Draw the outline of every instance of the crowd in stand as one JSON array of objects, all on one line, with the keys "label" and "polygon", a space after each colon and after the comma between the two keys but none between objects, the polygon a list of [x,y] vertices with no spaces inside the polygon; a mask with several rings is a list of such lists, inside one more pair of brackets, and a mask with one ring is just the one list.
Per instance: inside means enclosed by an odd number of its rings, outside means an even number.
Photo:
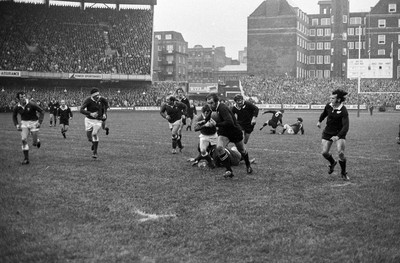
[{"label": "crowd in stand", "polygon": [[[400,102],[399,81],[387,80],[362,80],[361,85],[361,91],[368,92],[381,92],[380,94],[376,93],[358,95],[357,80],[310,79],[280,78],[277,77],[267,78],[248,76],[241,79],[242,86],[245,95],[258,100],[257,102],[261,104],[317,104],[321,105],[327,103],[329,100],[328,96],[332,90],[339,88],[343,89],[349,92],[348,98],[346,104],[367,104],[371,104],[377,107],[393,107]],[[105,88],[101,88],[101,94],[108,99],[111,107],[157,106],[160,106],[166,95],[173,93],[180,86],[180,82],[153,82],[153,83],[130,88],[125,86],[124,87],[111,84]],[[0,107],[2,112],[10,110],[15,103],[15,96],[16,92],[22,90],[26,91],[29,97],[37,101],[45,108],[48,102],[53,98],[59,101],[64,98],[69,106],[80,106],[82,102],[88,95],[91,87],[80,88],[78,87],[63,87],[47,88],[34,86],[36,87],[0,87]],[[203,100],[194,100],[195,105],[201,106],[206,102]]]},{"label": "crowd in stand", "polygon": [[77,7],[65,6],[47,6],[43,4],[23,3],[17,3],[10,1],[0,1],[1,14],[0,19],[0,59],[0,70],[9,70],[43,72],[63,73],[111,73],[145,75],[150,75],[152,36],[152,11],[145,9],[126,9],[118,11],[114,9],[87,8],[83,10]]}]

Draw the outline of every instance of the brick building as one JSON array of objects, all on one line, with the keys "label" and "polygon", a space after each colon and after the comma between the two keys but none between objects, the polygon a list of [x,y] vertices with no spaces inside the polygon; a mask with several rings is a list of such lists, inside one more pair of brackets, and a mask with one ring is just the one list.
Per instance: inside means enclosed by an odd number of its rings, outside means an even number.
[{"label": "brick building", "polygon": [[164,31],[160,32],[154,32],[154,39],[153,76],[153,80],[166,81],[187,81],[188,67],[188,43],[184,39],[181,33],[173,31]]},{"label": "brick building", "polygon": [[189,55],[188,60],[188,82],[197,83],[212,83],[216,81],[216,73],[218,69],[225,66],[227,58],[226,59],[225,47],[217,47],[205,48],[200,45],[196,45],[192,48],[189,48],[188,51]]},{"label": "brick building", "polygon": [[[348,59],[358,59],[360,46],[360,58],[373,59],[393,58],[393,78],[400,78],[399,50],[400,46],[400,3],[395,0],[381,0],[368,12],[349,13],[349,0],[319,1],[319,14],[307,14],[297,7],[293,7],[285,0],[265,0],[248,18],[248,74],[267,75],[288,75],[299,78],[316,77],[322,78],[339,77],[347,77]],[[361,34],[361,45],[359,44],[360,32]]]}]

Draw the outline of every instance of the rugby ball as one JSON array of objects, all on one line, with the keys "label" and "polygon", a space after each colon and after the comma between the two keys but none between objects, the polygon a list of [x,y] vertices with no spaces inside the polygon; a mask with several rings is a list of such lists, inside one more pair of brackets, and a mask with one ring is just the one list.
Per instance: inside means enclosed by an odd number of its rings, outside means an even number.
[{"label": "rugby ball", "polygon": [[219,112],[213,111],[211,114],[211,118],[216,122],[219,123],[217,122],[221,122],[221,119],[218,113]]}]

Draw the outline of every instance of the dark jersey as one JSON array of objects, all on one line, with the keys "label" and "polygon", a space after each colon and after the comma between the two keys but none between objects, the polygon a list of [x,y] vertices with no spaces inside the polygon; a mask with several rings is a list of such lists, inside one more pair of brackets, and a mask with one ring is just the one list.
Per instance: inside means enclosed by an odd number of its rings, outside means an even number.
[{"label": "dark jersey", "polygon": [[64,107],[60,106],[57,111],[57,116],[61,117],[60,118],[60,122],[62,122],[68,120],[73,117],[73,115],[71,109],[67,106]]},{"label": "dark jersey", "polygon": [[49,111],[49,113],[55,115],[57,114],[57,110],[59,107],[60,106],[58,102],[56,101],[50,101],[48,105]]},{"label": "dark jersey", "polygon": [[[87,118],[91,119],[95,119],[102,120],[103,118],[104,110],[104,106],[101,99],[100,101],[100,99],[96,101],[91,97],[87,97],[89,98],[86,98],[81,107],[80,112],[85,115],[86,115]],[[90,113],[96,113],[94,112],[98,113],[98,116],[95,118],[91,116],[90,117]]]},{"label": "dark jersey", "polygon": [[[205,116],[202,114],[197,118],[195,127],[194,128],[195,131],[200,131],[201,134],[206,135],[212,135],[216,133],[217,131],[216,126],[207,127],[203,125],[206,124],[201,122],[203,122],[205,120]],[[199,125],[199,121],[200,123],[203,123]]]},{"label": "dark jersey", "polygon": [[273,114],[271,120],[269,120],[273,123],[279,124],[278,123],[282,124],[283,113],[280,111],[268,110],[263,113],[263,114],[267,113],[271,113]]},{"label": "dark jersey", "polygon": [[218,135],[224,136],[229,138],[231,142],[235,143],[240,141],[243,139],[243,135],[240,127],[237,123],[237,121],[233,113],[226,104],[220,103],[219,103],[216,110],[219,116],[219,119],[216,125],[218,129]]},{"label": "dark jersey", "polygon": [[[178,98],[178,100],[182,103],[186,105],[187,109],[191,108],[190,107],[190,103],[189,100],[185,97],[184,97],[181,99]],[[188,116],[189,111],[187,110],[185,114],[185,116]]]},{"label": "dark jersey", "polygon": [[327,104],[324,109],[319,118],[319,122],[322,122],[327,117],[326,126],[324,130],[324,133],[331,136],[337,136],[340,138],[345,138],[347,133],[349,129],[349,118],[347,109],[342,103],[339,107],[335,108],[331,104]]},{"label": "dark jersey", "polygon": [[39,120],[39,123],[42,123],[44,118],[44,110],[35,103],[35,102],[27,100],[27,104],[24,106],[19,103],[14,107],[13,114],[12,118],[13,118],[14,125],[18,125],[18,114],[20,114],[22,122],[23,121],[34,121]]},{"label": "dark jersey", "polygon": [[257,117],[259,112],[259,108],[252,103],[247,101],[244,101],[244,105],[240,108],[239,108],[235,106],[232,108],[232,112],[237,115],[237,121],[239,125],[243,128],[247,126],[251,126],[251,121],[253,117]]},{"label": "dark jersey", "polygon": [[[225,148],[225,151],[228,157],[228,159],[231,165],[234,166],[238,166],[241,160],[241,154],[236,150]],[[214,149],[212,149],[211,155],[213,158],[217,167],[224,167],[224,165],[220,159],[216,150]]]},{"label": "dark jersey", "polygon": [[187,108],[185,104],[177,101],[176,100],[172,106],[166,103],[161,106],[160,113],[165,113],[170,116],[170,119],[168,121],[171,123],[173,123],[182,118],[182,115],[185,115],[187,111]]},{"label": "dark jersey", "polygon": [[290,125],[293,130],[294,134],[298,134],[300,130],[302,135],[303,133],[304,135],[304,128],[302,123],[295,123]]},{"label": "dark jersey", "polygon": [[190,118],[193,118],[195,114],[196,115],[197,115],[197,111],[195,105],[190,105],[188,108],[187,112],[187,116]]}]

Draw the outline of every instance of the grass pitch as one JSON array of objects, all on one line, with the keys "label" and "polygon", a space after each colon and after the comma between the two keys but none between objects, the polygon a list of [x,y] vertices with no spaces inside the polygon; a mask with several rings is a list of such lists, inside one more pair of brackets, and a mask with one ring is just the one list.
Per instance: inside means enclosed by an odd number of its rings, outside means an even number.
[{"label": "grass pitch", "polygon": [[[244,164],[233,168],[235,176],[232,180],[221,179],[225,169],[204,170],[191,166],[186,160],[197,155],[198,132],[183,131],[184,153],[171,154],[171,138],[167,123],[157,112],[109,112],[110,135],[100,134],[99,158],[92,161],[90,146],[86,139],[82,115],[76,112],[65,140],[57,127],[48,127],[48,113],[40,132],[42,147],[37,149],[30,144],[30,165],[22,166],[20,135],[13,126],[10,114],[1,114],[0,147],[0,262],[238,262],[400,262],[400,178],[399,145],[394,141],[398,133],[399,113],[376,113],[373,117],[364,112],[358,118],[353,111],[350,116],[350,130],[347,137],[346,152],[350,182],[341,181],[339,165],[331,176],[327,174],[327,163],[320,154],[321,131],[315,126],[320,112],[284,112],[284,123],[294,123],[298,116],[304,117],[305,135],[270,135],[268,127],[258,131],[263,122],[270,118],[268,114],[259,116],[258,122],[247,146],[251,158],[255,157],[254,173],[247,176]],[[334,147],[332,153],[337,157]]]}]

